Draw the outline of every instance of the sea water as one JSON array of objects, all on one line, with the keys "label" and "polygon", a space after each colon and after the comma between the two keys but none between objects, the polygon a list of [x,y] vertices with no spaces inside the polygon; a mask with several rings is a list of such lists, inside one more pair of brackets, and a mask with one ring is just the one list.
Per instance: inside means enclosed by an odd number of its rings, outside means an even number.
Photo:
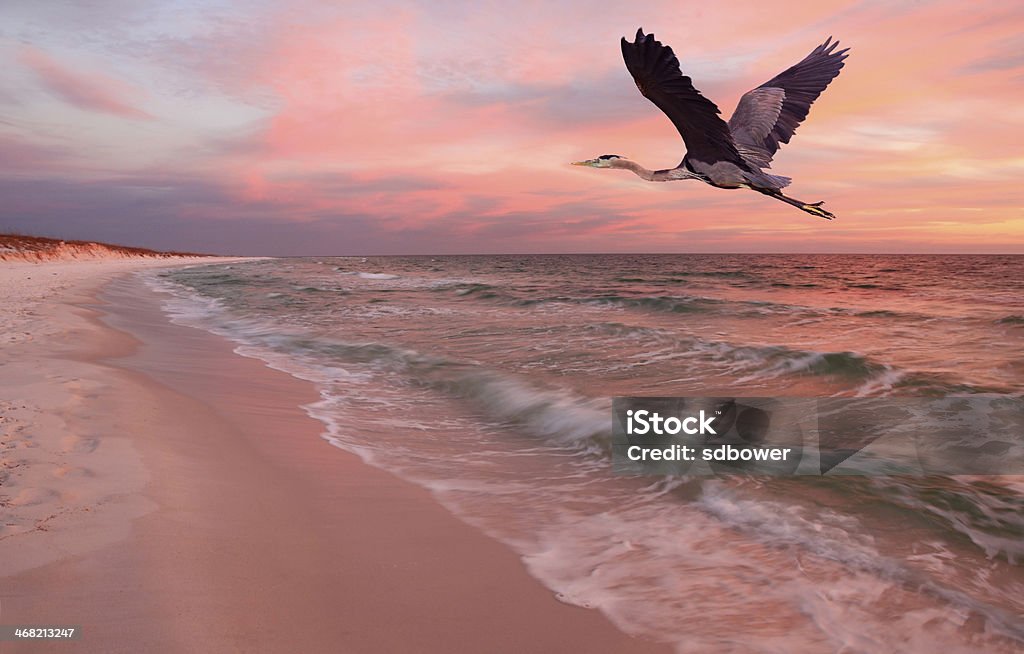
[{"label": "sea water", "polygon": [[682,652],[1021,651],[1024,641],[1024,477],[631,477],[612,474],[610,459],[612,396],[938,396],[979,393],[1022,396],[1024,386],[1024,256],[720,255],[568,255],[564,256],[460,256],[272,259],[145,273],[174,321],[232,338],[239,353],[316,384],[322,399],[304,409],[323,423],[326,441],[430,490],[453,513],[519,552],[528,570],[564,602],[599,609],[627,632],[670,643]]}]

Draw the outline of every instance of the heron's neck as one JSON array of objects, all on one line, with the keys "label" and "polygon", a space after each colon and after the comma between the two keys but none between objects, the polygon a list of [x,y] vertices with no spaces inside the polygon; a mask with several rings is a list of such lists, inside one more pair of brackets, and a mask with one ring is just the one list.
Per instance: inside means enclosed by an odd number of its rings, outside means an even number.
[{"label": "heron's neck", "polygon": [[640,177],[648,181],[655,181],[655,175],[654,171],[649,170],[632,161],[625,159],[615,159],[612,163],[612,167],[630,170]]},{"label": "heron's neck", "polygon": [[687,178],[689,175],[678,175],[679,169],[652,171],[647,169],[632,161],[624,159],[615,159],[612,165],[612,167],[626,169],[632,171],[638,176],[647,181],[670,181]]}]

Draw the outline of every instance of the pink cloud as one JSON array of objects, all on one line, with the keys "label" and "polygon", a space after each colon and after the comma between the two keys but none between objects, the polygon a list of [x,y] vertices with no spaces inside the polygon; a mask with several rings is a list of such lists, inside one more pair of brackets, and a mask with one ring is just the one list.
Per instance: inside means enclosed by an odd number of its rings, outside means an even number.
[{"label": "pink cloud", "polygon": [[68,149],[50,144],[35,143],[14,135],[0,133],[0,171],[24,171],[28,169],[35,171],[58,171],[67,169]]},{"label": "pink cloud", "polygon": [[23,46],[19,58],[22,63],[32,70],[47,89],[68,103],[86,110],[108,113],[127,118],[152,120],[153,116],[133,104],[128,98],[137,94],[130,86],[105,74],[71,69],[39,49],[29,46]]}]

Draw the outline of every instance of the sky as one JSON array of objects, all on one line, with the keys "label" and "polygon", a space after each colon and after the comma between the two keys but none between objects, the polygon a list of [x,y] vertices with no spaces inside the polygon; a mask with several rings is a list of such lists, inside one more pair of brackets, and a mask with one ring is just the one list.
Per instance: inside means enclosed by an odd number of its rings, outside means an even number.
[{"label": "sky", "polygon": [[[648,0],[642,3],[565,0],[556,2],[233,0],[1,0],[0,22],[0,231],[117,242],[148,247],[234,254],[291,255],[615,252],[1024,252],[1024,4],[1019,2],[867,1],[709,2]],[[685,75],[729,117],[740,96],[801,59],[830,34],[852,50],[844,68],[773,162],[772,172],[795,178],[786,193],[809,202],[821,200],[839,219],[830,223],[750,191],[714,189],[698,182],[647,183],[627,171],[570,167],[569,162],[609,153],[624,155],[651,169],[675,167],[685,150],[669,119],[639,94],[621,60],[618,39],[641,27],[674,48]]]}]

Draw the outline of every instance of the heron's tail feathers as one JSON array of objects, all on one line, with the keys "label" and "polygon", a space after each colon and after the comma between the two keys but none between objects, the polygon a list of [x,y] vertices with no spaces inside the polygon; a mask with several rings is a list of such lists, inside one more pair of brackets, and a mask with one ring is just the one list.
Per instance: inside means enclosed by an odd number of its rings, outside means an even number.
[{"label": "heron's tail feathers", "polygon": [[791,184],[792,179],[785,176],[769,174],[762,171],[748,172],[744,174],[750,184],[756,188],[765,188],[778,190],[786,187]]}]

